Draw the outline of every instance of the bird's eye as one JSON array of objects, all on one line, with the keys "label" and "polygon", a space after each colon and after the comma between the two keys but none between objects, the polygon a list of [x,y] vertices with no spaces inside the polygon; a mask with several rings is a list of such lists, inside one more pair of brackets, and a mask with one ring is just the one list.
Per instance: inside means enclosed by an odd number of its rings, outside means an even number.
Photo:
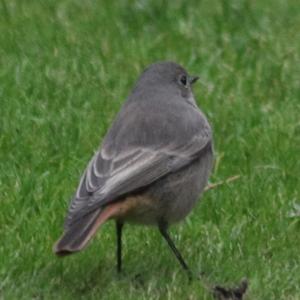
[{"label": "bird's eye", "polygon": [[185,86],[187,85],[187,76],[186,75],[182,75],[180,78],[180,83]]}]

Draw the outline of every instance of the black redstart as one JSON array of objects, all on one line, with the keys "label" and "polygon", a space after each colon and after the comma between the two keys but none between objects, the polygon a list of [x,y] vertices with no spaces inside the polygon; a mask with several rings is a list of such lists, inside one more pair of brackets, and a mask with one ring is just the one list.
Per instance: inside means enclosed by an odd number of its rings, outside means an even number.
[{"label": "black redstart", "polygon": [[156,225],[184,269],[191,273],[180,253],[175,246],[168,233],[168,225],[183,219],[191,210],[199,198],[204,189],[211,171],[213,158],[212,141],[212,131],[206,118],[197,106],[192,91],[192,85],[199,77],[189,75],[184,68],[174,62],[159,62],[150,66],[143,72],[105,137],[101,147],[92,158],[82,176],[76,193],[71,202],[65,224],[64,233],[54,246],[54,251],[57,255],[62,256],[83,250],[102,223],[112,218],[116,221],[117,243],[117,270],[121,271],[121,238],[123,223],[128,222],[149,225]]}]

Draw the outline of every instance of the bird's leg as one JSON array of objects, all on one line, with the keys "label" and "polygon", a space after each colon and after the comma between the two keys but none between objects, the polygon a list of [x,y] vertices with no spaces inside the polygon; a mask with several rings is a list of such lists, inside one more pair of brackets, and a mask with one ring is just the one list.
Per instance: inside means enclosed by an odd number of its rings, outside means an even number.
[{"label": "bird's leg", "polygon": [[116,221],[116,225],[117,243],[117,250],[116,254],[117,258],[117,269],[118,273],[120,273],[122,268],[122,233],[123,223],[119,221]]},{"label": "bird's leg", "polygon": [[192,279],[192,273],[191,271],[185,262],[182,256],[179,251],[176,247],[168,233],[168,228],[167,224],[163,223],[159,225],[159,230],[162,235],[167,242],[169,246],[175,255],[179,262],[183,268],[187,273],[190,280]]}]

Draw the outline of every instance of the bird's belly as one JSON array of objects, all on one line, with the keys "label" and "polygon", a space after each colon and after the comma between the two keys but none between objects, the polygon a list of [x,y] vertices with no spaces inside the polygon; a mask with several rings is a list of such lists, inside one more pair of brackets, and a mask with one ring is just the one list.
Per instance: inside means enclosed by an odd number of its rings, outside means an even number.
[{"label": "bird's belly", "polygon": [[209,175],[211,171],[213,158],[212,152],[207,152],[192,164],[185,168],[171,175],[165,179],[164,186],[164,191],[161,197],[161,201],[165,203],[165,208],[163,218],[167,223],[174,223],[181,220],[187,216],[200,198],[203,191],[207,183]]},{"label": "bird's belly", "polygon": [[208,151],[192,164],[168,176],[157,181],[147,188],[143,193],[127,197],[122,203],[122,213],[119,214],[119,218],[125,221],[130,222],[151,225],[157,225],[158,222],[163,221],[170,223],[178,222],[184,218],[190,212],[201,195],[207,182],[212,166],[212,152]]}]

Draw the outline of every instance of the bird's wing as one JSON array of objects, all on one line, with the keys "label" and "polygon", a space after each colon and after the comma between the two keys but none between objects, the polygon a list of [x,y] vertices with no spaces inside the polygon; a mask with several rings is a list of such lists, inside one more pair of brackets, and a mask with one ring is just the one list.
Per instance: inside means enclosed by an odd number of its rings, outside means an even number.
[{"label": "bird's wing", "polygon": [[111,158],[107,158],[105,154],[105,148],[97,152],[91,160],[81,179],[80,183],[75,196],[71,203],[65,225],[68,228],[79,220],[85,215],[106,204],[112,202],[129,193],[142,189],[160,178],[185,166],[198,157],[211,143],[211,135],[210,130],[202,130],[201,134],[194,136],[187,144],[176,146],[170,144],[164,147],[149,148],[137,148],[123,152]]}]

